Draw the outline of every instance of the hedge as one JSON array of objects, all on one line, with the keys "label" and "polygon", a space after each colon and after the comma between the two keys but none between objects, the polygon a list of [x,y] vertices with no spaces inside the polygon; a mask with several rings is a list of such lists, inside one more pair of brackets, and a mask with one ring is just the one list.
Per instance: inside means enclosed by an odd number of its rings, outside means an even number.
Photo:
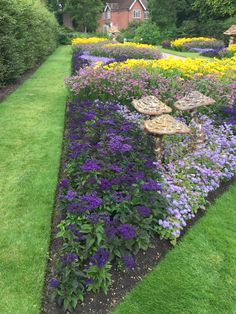
[{"label": "hedge", "polygon": [[20,77],[23,72],[33,67],[53,51],[57,47],[58,26],[54,15],[48,11],[44,5],[39,0],[1,0],[0,3],[0,82],[0,88],[12,82]]}]

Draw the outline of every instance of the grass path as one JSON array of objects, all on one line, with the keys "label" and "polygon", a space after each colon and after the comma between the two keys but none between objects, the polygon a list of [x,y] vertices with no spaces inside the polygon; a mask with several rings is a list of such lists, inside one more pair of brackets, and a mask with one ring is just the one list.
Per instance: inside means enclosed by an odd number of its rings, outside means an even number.
[{"label": "grass path", "polygon": [[0,104],[0,226],[0,313],[9,314],[35,314],[39,312],[50,233],[50,224],[59,165],[64,123],[64,108],[67,95],[67,91],[64,85],[64,78],[70,74],[70,47],[59,47],[36,72],[35,74]]},{"label": "grass path", "polygon": [[192,228],[175,249],[168,253],[165,259],[127,296],[125,300],[112,314],[223,314],[236,314],[236,184],[233,185],[216,203],[209,208],[207,214]]},{"label": "grass path", "polygon": [[170,49],[166,49],[161,47],[163,46],[157,46],[162,52],[168,56],[172,56],[175,57],[177,56],[183,59],[185,58],[189,58],[194,59],[199,58],[208,60],[213,61],[213,58],[209,58],[209,57],[202,56],[197,52],[192,52],[184,51],[186,52],[177,51]]}]

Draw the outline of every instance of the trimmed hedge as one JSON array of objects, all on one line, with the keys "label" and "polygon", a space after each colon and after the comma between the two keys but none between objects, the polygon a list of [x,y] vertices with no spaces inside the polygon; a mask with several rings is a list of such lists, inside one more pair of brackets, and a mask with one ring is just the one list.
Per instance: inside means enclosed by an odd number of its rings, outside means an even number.
[{"label": "trimmed hedge", "polygon": [[0,3],[0,82],[0,88],[18,79],[23,72],[35,66],[38,62],[42,60],[56,48],[58,36],[58,24],[53,14],[49,12],[46,8],[40,1],[24,0],[1,0]]}]

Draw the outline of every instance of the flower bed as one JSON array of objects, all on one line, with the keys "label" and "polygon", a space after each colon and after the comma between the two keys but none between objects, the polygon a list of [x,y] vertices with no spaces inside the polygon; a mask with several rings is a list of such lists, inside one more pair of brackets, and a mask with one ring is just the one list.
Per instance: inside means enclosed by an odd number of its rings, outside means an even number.
[{"label": "flower bed", "polygon": [[55,291],[59,303],[63,301],[65,309],[75,306],[78,300],[82,300],[84,292],[91,290],[95,292],[101,289],[106,291],[111,282],[110,273],[111,266],[110,262],[114,260],[118,263],[131,269],[134,265],[134,255],[141,249],[147,249],[151,238],[157,234],[157,222],[163,215],[165,208],[165,199],[161,194],[160,178],[154,164],[155,158],[152,138],[147,136],[134,124],[123,119],[121,115],[124,107],[111,103],[102,104],[99,100],[94,102],[88,101],[82,102],[76,101],[68,105],[68,115],[67,144],[65,166],[60,186],[59,205],[63,219],[58,226],[58,236],[62,239],[63,243],[59,252],[55,276],[51,281],[51,286]]},{"label": "flower bed", "polygon": [[154,72],[162,74],[164,76],[178,76],[184,78],[191,78],[197,75],[203,76],[208,75],[214,75],[220,78],[226,76],[231,77],[229,76],[235,77],[236,67],[236,55],[230,59],[228,58],[220,60],[214,58],[214,61],[210,61],[202,59],[192,59],[188,58],[184,60],[182,59],[175,59],[171,57],[166,59],[154,60],[138,60],[130,59],[123,63],[114,63],[109,65],[109,69],[115,68],[117,69],[121,69],[125,68],[130,69],[138,69],[142,68],[147,70],[150,73]]},{"label": "flower bed", "polygon": [[194,76],[193,78],[186,80],[176,76],[170,77],[165,77],[152,71],[149,72],[140,66],[137,71],[133,69],[131,70],[124,67],[119,68],[115,67],[111,69],[102,67],[96,68],[89,67],[82,69],[78,75],[67,79],[67,83],[71,91],[83,98],[87,98],[109,100],[118,100],[121,102],[129,105],[132,99],[152,94],[155,95],[168,105],[172,106],[174,102],[181,98],[187,93],[196,89],[213,98],[217,101],[217,107],[229,106],[233,106],[236,99],[235,84],[228,84],[211,76],[201,77],[203,76]]},{"label": "flower bed", "polygon": [[107,41],[109,39],[105,38],[91,37],[89,38],[76,38],[72,40],[72,45],[75,46],[82,45],[95,44],[103,42],[101,43],[103,43]]},{"label": "flower bed", "polygon": [[236,54],[236,44],[233,44],[228,47],[228,51],[232,52],[232,53]]},{"label": "flower bed", "polygon": [[160,59],[161,57],[161,52],[155,47],[151,45],[143,44],[132,43],[116,44],[112,43],[114,44],[106,44],[102,46],[98,47],[95,47],[92,49],[90,51],[92,55],[109,57],[112,58],[117,58],[124,57],[122,58],[147,59]]},{"label": "flower bed", "polygon": [[[194,45],[200,44],[201,45],[207,45],[207,42],[209,42],[210,46],[214,41],[218,41],[214,38],[200,37],[194,37],[190,38],[179,38],[175,40],[171,41],[171,46],[173,49],[183,51],[181,50],[186,49],[185,46],[186,45],[193,43],[194,43]],[[209,48],[209,46],[205,47],[203,48]],[[196,46],[194,47],[198,47],[200,46]]]},{"label": "flower bed", "polygon": [[[180,235],[182,229],[187,225],[187,221],[193,218],[199,209],[205,209],[207,203],[206,199],[209,193],[219,188],[222,180],[227,181],[231,179],[236,173],[236,137],[233,133],[232,127],[226,124],[216,127],[214,125],[215,121],[205,116],[200,116],[205,140],[200,150],[194,149],[195,137],[195,125],[192,121],[189,125],[193,131],[192,135],[178,136],[173,136],[165,140],[164,150],[163,154],[164,158],[163,164],[160,168],[160,163],[156,163],[157,168],[162,177],[163,195],[167,198],[168,208],[165,219],[159,220],[160,230],[161,236],[169,239],[175,244],[177,239]],[[132,122],[139,124],[141,118],[135,118]],[[235,111],[228,111],[228,113],[235,114]],[[185,118],[183,122],[187,122]]]},{"label": "flower bed", "polygon": [[123,64],[116,63],[110,66],[88,66],[95,62],[94,57],[77,53],[73,57],[73,68],[77,75],[66,80],[74,96],[74,100],[68,104],[65,149],[62,174],[59,185],[58,206],[60,214],[57,236],[60,240],[60,247],[56,254],[56,260],[53,274],[50,283],[54,296],[59,304],[70,310],[76,307],[79,300],[83,302],[84,294],[91,291],[96,293],[101,290],[107,292],[112,281],[111,274],[112,266],[132,270],[135,266],[135,255],[141,250],[147,250],[152,239],[158,236],[169,240],[174,244],[189,220],[193,218],[199,208],[206,208],[208,193],[218,188],[223,180],[228,180],[236,174],[236,138],[230,125],[220,123],[220,116],[214,116],[211,108],[211,119],[205,115],[201,115],[205,141],[200,150],[195,150],[195,139],[196,127],[187,114],[180,117],[174,112],[178,118],[185,121],[192,129],[192,135],[164,137],[164,154],[162,167],[154,153],[155,138],[143,132],[143,121],[145,117],[135,112],[130,103],[131,99],[145,95],[154,94],[167,104],[171,105],[188,92],[196,89],[214,98],[218,102],[214,112],[220,113],[217,107],[227,106],[228,114],[235,104],[235,84],[228,85],[217,77],[189,75],[187,80],[164,71],[159,73],[152,69],[141,65],[148,65],[145,60],[131,60],[135,66],[128,68]]}]

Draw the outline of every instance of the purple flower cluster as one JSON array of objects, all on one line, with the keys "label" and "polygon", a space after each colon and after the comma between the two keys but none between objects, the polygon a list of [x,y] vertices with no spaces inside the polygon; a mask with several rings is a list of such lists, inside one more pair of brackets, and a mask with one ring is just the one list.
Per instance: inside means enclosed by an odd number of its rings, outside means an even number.
[{"label": "purple flower cluster", "polygon": [[92,256],[91,261],[92,264],[97,266],[100,269],[104,267],[107,263],[109,260],[109,252],[105,249],[102,248],[100,249]]},{"label": "purple flower cluster", "polygon": [[61,258],[61,259],[63,266],[67,266],[77,261],[78,259],[78,258],[77,254],[73,253],[68,253],[64,254]]},{"label": "purple flower cluster", "polygon": [[123,260],[125,267],[131,270],[134,269],[135,265],[135,260],[133,256],[129,254],[125,254],[123,257]]},{"label": "purple flower cluster", "polygon": [[120,236],[123,240],[128,241],[134,238],[135,238],[136,234],[135,228],[132,226],[128,224],[123,224],[119,226],[118,229],[117,229]]},{"label": "purple flower cluster", "polygon": [[165,219],[160,219],[159,223],[163,230],[162,234],[171,239],[179,237],[182,228],[186,226],[188,220],[194,217],[199,208],[205,208],[206,204],[206,198],[210,192],[216,190],[220,185],[222,180],[229,180],[236,174],[236,136],[234,135],[230,126],[226,124],[216,127],[211,119],[205,116],[201,116],[205,138],[205,142],[202,146],[202,148],[190,153],[186,153],[189,149],[189,142],[194,140],[187,136],[183,141],[181,146],[175,137],[174,141],[165,147],[165,155],[169,156],[169,160],[162,169],[163,191],[168,201],[168,211]]}]

